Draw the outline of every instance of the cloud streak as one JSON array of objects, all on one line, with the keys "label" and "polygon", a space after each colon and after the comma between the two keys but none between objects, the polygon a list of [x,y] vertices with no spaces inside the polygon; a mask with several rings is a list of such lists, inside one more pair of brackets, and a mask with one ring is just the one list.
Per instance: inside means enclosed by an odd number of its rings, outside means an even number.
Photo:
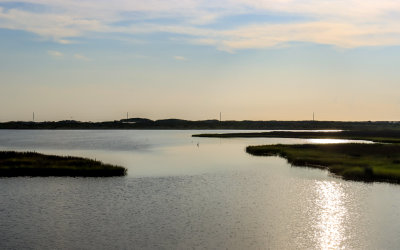
[{"label": "cloud streak", "polygon": [[53,57],[60,58],[64,56],[63,53],[62,53],[58,51],[51,50],[47,51],[47,53],[48,54]]},{"label": "cloud streak", "polygon": [[182,61],[186,61],[187,59],[185,57],[181,56],[175,56],[173,57],[175,60]]},{"label": "cloud streak", "polygon": [[79,60],[86,61],[90,61],[91,59],[81,54],[74,54],[74,58]]},{"label": "cloud streak", "polygon": [[[89,37],[93,34],[124,34],[134,36],[140,34],[164,33],[185,36],[182,40],[195,44],[214,46],[221,50],[232,51],[243,49],[266,48],[294,42],[306,42],[331,45],[346,48],[351,48],[363,46],[387,46],[400,44],[400,2],[391,0],[374,1],[368,0],[329,1],[325,0],[261,0],[257,1],[243,0],[203,1],[188,0],[180,1],[163,1],[159,0],[141,1],[118,0],[118,3],[104,0],[74,0],[70,1],[26,0],[25,3],[38,4],[45,7],[44,11],[38,12],[30,11],[17,7],[0,7],[0,28],[26,31],[34,33],[43,38],[60,43],[72,43],[75,39]],[[257,14],[261,13],[265,16],[265,20],[230,23],[224,20],[225,16],[235,20],[236,16]],[[273,15],[295,16],[302,16],[304,20],[285,22],[274,19]],[[171,18],[175,20],[174,24],[168,24],[163,20]],[[222,29],[216,26],[224,21],[227,27]],[[3,0],[0,4],[7,2],[13,1]],[[127,23],[127,25],[117,25],[120,23]]]}]

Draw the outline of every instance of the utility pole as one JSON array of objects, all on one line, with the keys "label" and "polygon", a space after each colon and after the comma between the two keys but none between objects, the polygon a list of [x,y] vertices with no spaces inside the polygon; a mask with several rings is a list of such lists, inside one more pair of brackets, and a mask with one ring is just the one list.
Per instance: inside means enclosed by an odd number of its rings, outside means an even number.
[{"label": "utility pole", "polygon": [[127,112],[127,119],[128,121],[128,116],[129,112]]},{"label": "utility pole", "polygon": [[222,115],[220,111],[220,123],[222,120]]},{"label": "utility pole", "polygon": [[35,119],[35,113],[33,111],[33,115],[32,118],[34,119],[32,119],[34,123]]},{"label": "utility pole", "polygon": [[314,120],[314,111],[313,113],[313,122]]}]

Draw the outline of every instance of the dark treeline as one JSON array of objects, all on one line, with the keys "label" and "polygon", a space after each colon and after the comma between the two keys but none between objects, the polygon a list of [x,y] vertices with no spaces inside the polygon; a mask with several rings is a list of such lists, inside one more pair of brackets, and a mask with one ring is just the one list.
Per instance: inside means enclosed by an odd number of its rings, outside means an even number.
[{"label": "dark treeline", "polygon": [[236,129],[251,130],[298,129],[330,129],[357,130],[400,129],[400,123],[386,121],[372,122],[368,121],[362,122],[321,121],[251,121],[247,120],[243,121],[228,121],[208,120],[195,121],[176,119],[153,120],[141,118],[133,118],[129,119],[124,119],[117,121],[93,122],[83,122],[71,120],[59,121],[33,122],[15,121],[0,123],[0,129]]}]

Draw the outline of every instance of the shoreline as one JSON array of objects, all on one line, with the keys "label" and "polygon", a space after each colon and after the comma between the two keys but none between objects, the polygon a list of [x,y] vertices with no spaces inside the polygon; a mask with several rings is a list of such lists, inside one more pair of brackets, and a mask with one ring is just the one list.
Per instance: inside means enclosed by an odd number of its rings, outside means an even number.
[{"label": "shoreline", "polygon": [[388,130],[396,130],[400,131],[400,122],[396,121],[312,121],[308,120],[298,121],[283,121],[271,120],[265,121],[237,120],[226,120],[222,121],[214,119],[206,120],[163,119],[159,120],[154,120],[143,118],[131,118],[111,121],[92,122],[71,120],[55,121],[44,121],[40,122],[30,121],[16,121],[0,122],[0,129],[81,129],[140,129],[171,129],[188,130],[192,129],[215,130],[301,130],[379,130],[383,129]]}]

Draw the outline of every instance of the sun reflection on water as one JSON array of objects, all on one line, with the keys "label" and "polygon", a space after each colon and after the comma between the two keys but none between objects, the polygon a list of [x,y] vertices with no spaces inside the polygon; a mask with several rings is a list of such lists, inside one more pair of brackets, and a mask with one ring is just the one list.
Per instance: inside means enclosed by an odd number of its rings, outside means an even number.
[{"label": "sun reflection on water", "polygon": [[307,141],[311,143],[322,144],[326,144],[343,143],[348,143],[352,142],[351,140],[343,139],[310,139]]},{"label": "sun reflection on water", "polygon": [[328,181],[318,181],[316,184],[317,197],[315,202],[318,209],[317,216],[317,220],[315,224],[314,235],[319,249],[340,249],[344,247],[343,243],[345,239],[345,219],[347,215],[347,210],[344,203],[345,199],[345,193],[340,183]]},{"label": "sun reflection on water", "polygon": [[373,143],[375,142],[364,140],[359,140],[341,139],[333,139],[325,138],[323,139],[309,139],[305,140],[309,143],[318,144],[328,144],[345,143]]}]

